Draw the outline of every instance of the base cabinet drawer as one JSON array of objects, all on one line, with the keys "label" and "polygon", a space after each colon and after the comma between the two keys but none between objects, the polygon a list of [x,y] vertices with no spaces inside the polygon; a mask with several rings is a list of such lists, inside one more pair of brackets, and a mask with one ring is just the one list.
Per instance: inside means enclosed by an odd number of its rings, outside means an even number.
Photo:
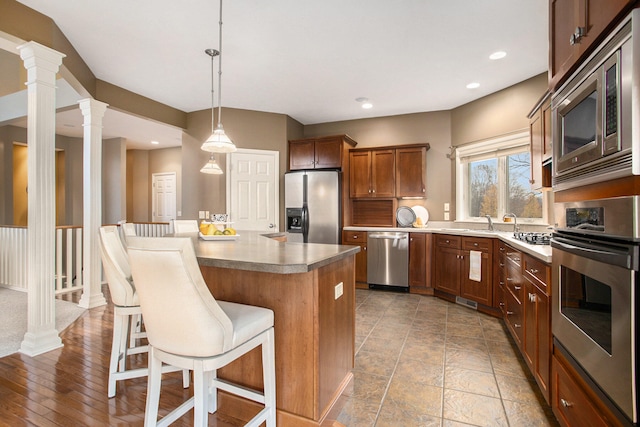
[{"label": "base cabinet drawer", "polygon": [[521,302],[508,290],[505,290],[506,298],[506,314],[505,319],[506,323],[518,345],[521,349],[523,338],[523,310]]},{"label": "base cabinet drawer", "polygon": [[595,400],[583,386],[577,375],[561,356],[554,354],[552,361],[552,408],[555,415],[561,425],[569,427],[578,426],[600,427],[621,425],[621,423],[610,414],[602,404]]}]

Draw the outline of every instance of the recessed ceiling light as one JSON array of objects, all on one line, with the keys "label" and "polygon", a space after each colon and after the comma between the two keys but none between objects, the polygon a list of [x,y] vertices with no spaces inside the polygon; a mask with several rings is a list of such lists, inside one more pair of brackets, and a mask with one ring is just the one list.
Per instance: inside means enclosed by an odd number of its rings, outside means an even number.
[{"label": "recessed ceiling light", "polygon": [[471,89],[479,88],[480,84],[476,82],[473,82],[466,85],[466,88]]},{"label": "recessed ceiling light", "polygon": [[151,141],[151,144],[155,145],[159,145],[159,142],[157,141]]},{"label": "recessed ceiling light", "polygon": [[495,60],[504,58],[507,54],[506,52],[502,51],[497,51],[493,53],[488,57],[492,60]]},{"label": "recessed ceiling light", "polygon": [[368,98],[364,97],[355,98],[356,102],[361,103],[361,107],[364,109],[369,109],[373,107],[372,103],[370,102]]}]

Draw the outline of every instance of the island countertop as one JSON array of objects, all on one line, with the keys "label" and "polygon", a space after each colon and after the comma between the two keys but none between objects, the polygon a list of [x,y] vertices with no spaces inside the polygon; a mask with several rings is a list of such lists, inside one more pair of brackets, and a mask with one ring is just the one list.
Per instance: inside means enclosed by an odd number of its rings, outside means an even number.
[{"label": "island countertop", "polygon": [[276,241],[272,237],[278,237],[278,233],[271,233],[259,231],[239,231],[236,240],[203,240],[195,233],[187,233],[175,236],[187,236],[192,238],[200,266],[227,268],[239,270],[284,274],[303,273],[308,272],[355,254],[361,250],[358,246],[323,244],[310,244]]}]

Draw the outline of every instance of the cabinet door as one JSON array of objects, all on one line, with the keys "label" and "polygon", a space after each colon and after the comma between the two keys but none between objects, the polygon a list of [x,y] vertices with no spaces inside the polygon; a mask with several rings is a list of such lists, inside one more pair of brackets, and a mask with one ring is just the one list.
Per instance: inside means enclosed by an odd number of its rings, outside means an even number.
[{"label": "cabinet door", "polygon": [[426,272],[426,235],[422,233],[410,233],[409,252],[409,283],[410,287],[427,287]]},{"label": "cabinet door", "polygon": [[361,243],[357,245],[360,246],[360,252],[356,254],[355,261],[355,278],[356,282],[367,283],[367,243]]},{"label": "cabinet door", "polygon": [[350,180],[349,184],[350,188],[350,198],[371,197],[371,189],[370,185],[371,181],[371,151],[357,151],[350,153]]},{"label": "cabinet door", "polygon": [[[543,107],[542,120],[543,118],[543,140],[542,161],[544,162],[552,158],[552,143],[551,106],[549,100]],[[544,186],[551,186],[551,182],[549,185]]]},{"label": "cabinet door", "polygon": [[426,147],[416,147],[412,148],[397,149],[395,153],[396,177],[395,190],[396,188],[396,197],[426,197]]},{"label": "cabinet door", "polygon": [[571,44],[570,40],[575,31],[577,22],[579,21],[578,10],[578,2],[583,0],[551,0],[549,12],[550,14],[550,29],[551,35],[549,74],[550,80],[553,88],[559,81],[569,70],[573,63],[577,62],[579,51]]},{"label": "cabinet door", "polygon": [[479,281],[469,279],[470,267],[470,252],[465,250],[462,254],[463,268],[461,283],[460,296],[491,307],[493,301],[492,297],[491,266],[491,254],[486,252],[481,252],[481,280]]},{"label": "cabinet door", "polygon": [[435,288],[442,291],[458,296],[460,293],[460,268],[461,264],[460,259],[460,250],[444,247],[437,247],[435,254]]},{"label": "cabinet door", "polygon": [[395,150],[373,150],[371,153],[371,163],[372,195],[375,197],[395,197]]},{"label": "cabinet door", "polygon": [[529,366],[547,402],[550,402],[550,383],[551,344],[550,319],[550,312],[549,297],[526,278],[524,279],[525,295],[523,304],[524,308],[524,338],[522,344],[522,350],[525,360]]},{"label": "cabinet door", "polygon": [[307,141],[291,141],[289,145],[289,158],[290,162],[289,169],[292,170],[313,169],[315,164],[315,143],[312,139]]},{"label": "cabinet door", "polygon": [[542,111],[538,110],[530,119],[530,146],[531,176],[530,183],[532,189],[537,190],[542,188],[542,155],[544,142],[543,135],[544,131],[543,126]]},{"label": "cabinet door", "polygon": [[320,139],[316,141],[315,148],[315,169],[328,168],[340,168],[342,165],[342,150],[343,146],[341,138],[328,138],[326,139]]}]

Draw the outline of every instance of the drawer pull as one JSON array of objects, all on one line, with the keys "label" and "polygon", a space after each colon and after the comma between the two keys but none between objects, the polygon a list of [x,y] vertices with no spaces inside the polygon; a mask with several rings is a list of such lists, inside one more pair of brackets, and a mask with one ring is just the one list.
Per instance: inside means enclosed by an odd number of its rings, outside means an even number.
[{"label": "drawer pull", "polygon": [[501,268],[505,266],[505,264],[500,262],[499,265]]},{"label": "drawer pull", "polygon": [[530,269],[530,273],[534,274],[534,275],[538,273],[540,271],[536,270],[538,269],[532,268]]},{"label": "drawer pull", "polygon": [[512,315],[515,313],[512,311],[507,311],[506,314],[508,315]]},{"label": "drawer pull", "polygon": [[358,235],[353,235],[352,237],[353,239],[357,239],[358,237]]},{"label": "drawer pull", "polygon": [[514,323],[514,328],[521,328],[521,324]]},{"label": "drawer pull", "polygon": [[449,240],[445,240],[445,243],[449,244],[451,242]]},{"label": "drawer pull", "polygon": [[506,306],[505,305],[505,303],[503,302],[499,302],[499,306],[502,307]]},{"label": "drawer pull", "polygon": [[573,403],[570,402],[566,400],[561,398],[560,401],[563,407],[568,408],[573,406]]},{"label": "drawer pull", "polygon": [[521,286],[514,286],[514,288],[517,292],[518,291],[521,289]]},{"label": "drawer pull", "polygon": [[536,301],[536,295],[534,293],[530,293],[528,294],[529,298],[529,301],[533,303],[537,302]]},{"label": "drawer pull", "polygon": [[503,286],[504,286],[504,282],[502,281],[500,281],[499,284]]},{"label": "drawer pull", "polygon": [[502,253],[503,251],[504,253],[505,249],[504,247],[500,247],[499,249]]},{"label": "drawer pull", "polygon": [[477,247],[478,245],[478,243],[473,243],[473,245]]},{"label": "drawer pull", "polygon": [[515,280],[512,278],[508,277],[506,278],[507,282],[512,282]]}]

